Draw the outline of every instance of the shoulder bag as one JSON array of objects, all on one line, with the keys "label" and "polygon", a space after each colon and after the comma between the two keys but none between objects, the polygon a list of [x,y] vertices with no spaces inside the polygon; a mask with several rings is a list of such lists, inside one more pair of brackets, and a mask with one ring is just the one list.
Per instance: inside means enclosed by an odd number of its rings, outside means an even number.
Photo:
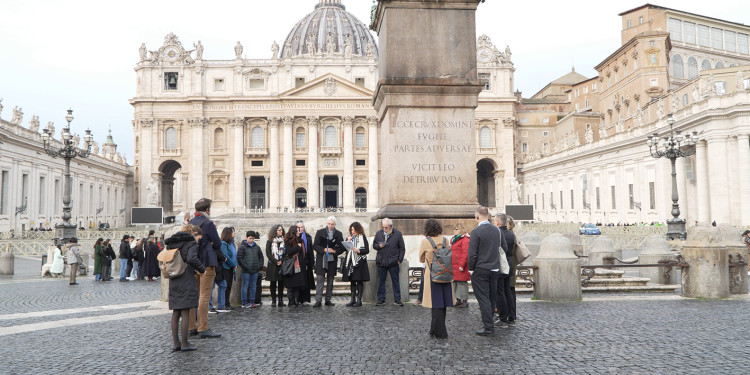
[{"label": "shoulder bag", "polygon": [[518,265],[519,264],[521,263],[525,260],[530,257],[531,254],[526,245],[516,236],[515,239],[515,245],[516,245],[515,249],[515,253]]}]

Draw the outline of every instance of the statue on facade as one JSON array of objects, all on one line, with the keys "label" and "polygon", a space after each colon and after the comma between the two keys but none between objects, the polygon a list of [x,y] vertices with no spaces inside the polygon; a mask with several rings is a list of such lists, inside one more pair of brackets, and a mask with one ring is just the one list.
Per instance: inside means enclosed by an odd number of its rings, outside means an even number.
[{"label": "statue on facade", "polygon": [[505,52],[505,57],[509,63],[510,61],[511,63],[511,58],[512,54],[510,49],[508,45],[506,45]]},{"label": "statue on facade", "polygon": [[605,123],[602,121],[599,126],[599,136],[600,140],[605,138],[607,137],[607,133]]},{"label": "statue on facade", "polygon": [[238,60],[242,58],[243,48],[242,44],[240,42],[238,40],[234,48],[236,59],[238,59]]},{"label": "statue on facade", "polygon": [[327,54],[329,57],[333,56],[336,47],[335,40],[334,36],[332,32],[329,32],[326,39],[326,50]]},{"label": "statue on facade", "polygon": [[700,91],[700,86],[698,81],[694,82],[692,91],[693,101],[696,102],[700,101],[702,99]]},{"label": "statue on facade", "polygon": [[283,57],[287,57],[293,52],[291,51],[292,45],[290,40],[286,40],[285,44],[285,48],[284,53],[285,51],[285,56]]},{"label": "statue on facade", "polygon": [[657,118],[660,119],[664,117],[665,115],[665,107],[663,99],[659,99],[657,106]]},{"label": "statue on facade", "polygon": [[36,115],[32,115],[32,117],[29,123],[29,129],[34,132],[38,132],[39,128],[39,117]]},{"label": "statue on facade", "polygon": [[634,117],[634,125],[638,127],[643,125],[643,111],[641,107],[639,106],[636,111]]},{"label": "statue on facade", "polygon": [[[749,88],[745,88],[745,81],[744,83],[745,77],[745,72],[741,70],[738,70],[736,74],[736,90],[737,92],[744,91]],[[0,111],[2,110],[2,106],[0,104]]]},{"label": "statue on facade", "polygon": [[154,177],[151,181],[147,187],[147,205],[152,206],[159,206],[159,194],[158,181]]},{"label": "statue on facade", "polygon": [[146,51],[147,53],[145,43],[142,43],[139,49],[140,62],[142,62],[146,60],[147,56]]},{"label": "statue on facade", "polygon": [[55,122],[49,121],[46,128],[47,128],[48,132],[50,136],[50,137],[54,137],[55,128],[54,123]]},{"label": "statue on facade", "polygon": [[22,121],[23,117],[23,113],[22,108],[18,108],[18,106],[15,106],[13,110],[12,118],[10,122],[16,125],[20,125]]},{"label": "statue on facade", "polygon": [[568,149],[569,148],[569,144],[568,141],[569,135],[566,135],[562,137],[562,139],[560,147],[560,151],[563,151]]},{"label": "statue on facade", "polygon": [[510,202],[511,204],[516,203],[520,203],[521,189],[522,184],[520,184],[516,178],[512,178],[510,181],[510,197],[511,201]]},{"label": "statue on facade", "polygon": [[307,39],[307,44],[306,42],[308,53],[312,57],[315,53],[315,37],[313,33],[310,33]]},{"label": "statue on facade", "polygon": [[588,127],[586,130],[584,137],[586,145],[587,144],[589,144],[593,142],[594,140],[594,135],[593,131],[591,127]]},{"label": "statue on facade", "polygon": [[579,133],[577,132],[573,132],[571,133],[572,139],[572,143],[571,141],[572,147],[577,147],[581,145]]},{"label": "statue on facade", "polygon": [[196,55],[195,59],[198,60],[202,60],[202,57],[204,48],[200,40],[195,43],[194,44]]},{"label": "statue on facade", "polygon": [[707,77],[706,84],[705,93],[709,95],[715,95],[717,94],[716,90],[715,81],[713,74],[711,74]]},{"label": "statue on facade", "polygon": [[3,98],[0,98],[0,114],[2,113],[3,107],[2,102]]},{"label": "statue on facade", "polygon": [[676,112],[679,108],[680,101],[675,92],[672,92],[670,96],[671,103],[671,110],[672,112]]},{"label": "statue on facade", "polygon": [[353,42],[351,34],[347,34],[346,37],[344,47],[344,56],[347,58],[351,58],[352,54],[352,46]]},{"label": "statue on facade", "polygon": [[278,59],[279,47],[279,45],[275,42],[277,41],[273,41],[271,48],[272,54],[272,59],[274,60]]},{"label": "statue on facade", "polygon": [[368,41],[367,45],[366,46],[366,54],[368,58],[374,58],[374,51],[375,47],[372,41]]},{"label": "statue on facade", "polygon": [[73,135],[72,140],[72,146],[78,148],[79,148],[80,141],[80,137],[77,133]]},{"label": "statue on facade", "polygon": [[92,144],[92,152],[94,155],[98,155],[99,153],[99,146],[97,142],[95,141],[93,141]]}]

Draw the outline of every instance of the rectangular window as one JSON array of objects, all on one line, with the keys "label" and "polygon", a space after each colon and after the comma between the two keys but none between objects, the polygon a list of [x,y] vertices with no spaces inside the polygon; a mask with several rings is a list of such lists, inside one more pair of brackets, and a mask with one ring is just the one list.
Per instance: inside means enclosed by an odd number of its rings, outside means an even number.
[{"label": "rectangular window", "polygon": [[54,200],[55,198],[54,207],[54,212],[57,213],[60,211],[61,193],[61,184],[59,179],[55,179],[54,192]]},{"label": "rectangular window", "polygon": [[652,210],[656,209],[655,208],[655,184],[654,182],[650,182],[648,183],[649,187],[649,208]]},{"label": "rectangular window", "polygon": [[724,31],[725,44],[725,50],[732,52],[736,52],[736,33],[731,31]]},{"label": "rectangular window", "polygon": [[534,206],[535,208],[538,207],[537,200],[537,195],[535,192],[534,197]]},{"label": "rectangular window", "polygon": [[589,106],[589,100],[585,100],[584,105],[587,109]]},{"label": "rectangular window", "polygon": [[355,80],[355,85],[364,88],[365,86],[365,78],[361,77],[356,77]]},{"label": "rectangular window", "polygon": [[564,208],[563,193],[564,192],[560,191],[560,209],[562,210]]},{"label": "rectangular window", "polygon": [[366,160],[364,159],[357,159],[355,163],[356,163],[356,166],[365,166],[366,164]]},{"label": "rectangular window", "polygon": [[263,79],[249,79],[248,82],[248,88],[251,90],[260,90],[265,89],[265,80]]},{"label": "rectangular window", "polygon": [[726,94],[726,82],[724,81],[717,81],[716,83],[715,81],[715,86],[717,94],[721,95]]},{"label": "rectangular window", "polygon": [[650,81],[650,86],[658,86],[658,78],[651,78]]},{"label": "rectangular window", "polygon": [[711,28],[711,47],[715,49],[723,49],[723,30],[718,28]]},{"label": "rectangular window", "polygon": [[668,21],[668,30],[670,34],[670,38],[674,41],[682,41],[682,23],[679,19],[669,18]]},{"label": "rectangular window", "polygon": [[691,44],[696,44],[696,38],[695,23],[689,22],[683,22],[683,36],[684,42]]},{"label": "rectangular window", "polygon": [[528,123],[528,118],[521,118],[520,120],[519,118],[519,122],[520,124],[524,124]]},{"label": "rectangular window", "polygon": [[683,104],[683,106],[687,106],[689,104],[688,100],[689,102],[688,94],[683,94],[682,100]]},{"label": "rectangular window", "polygon": [[583,91],[585,96],[586,93],[587,95],[588,93],[588,86],[584,86]]},{"label": "rectangular window", "polygon": [[709,31],[709,27],[704,25],[698,25],[698,45],[706,47],[710,47]]},{"label": "rectangular window", "polygon": [[644,18],[643,20],[643,16],[640,16],[639,19],[639,24],[643,24]]},{"label": "rectangular window", "polygon": [[522,151],[523,153],[527,153],[528,151],[528,144],[526,143],[522,143]]},{"label": "rectangular window", "polygon": [[611,186],[611,209],[616,209],[616,188],[613,184],[613,186]]},{"label": "rectangular window", "polygon": [[362,131],[362,133],[360,133],[359,132],[355,134],[355,147],[358,148],[364,148],[365,146],[365,135]]},{"label": "rectangular window", "polygon": [[46,201],[46,178],[44,177],[40,177],[39,186],[39,204],[38,213],[40,214],[44,214],[45,207]]},{"label": "rectangular window", "polygon": [[575,209],[574,198],[574,191],[572,190],[570,190],[570,197],[571,209]]},{"label": "rectangular window", "polygon": [[306,161],[303,159],[297,159],[299,160],[295,160],[296,164],[296,166],[304,166],[306,165]]},{"label": "rectangular window", "polygon": [[225,88],[225,83],[223,78],[217,78],[219,79],[214,79],[214,90],[217,91],[223,91]]},{"label": "rectangular window", "polygon": [[263,165],[263,161],[261,160],[252,160],[251,162],[251,166],[256,167],[262,167]]},{"label": "rectangular window", "polygon": [[9,197],[9,187],[10,183],[9,178],[9,171],[3,171],[0,175],[0,215],[8,215]]},{"label": "rectangular window", "polygon": [[491,74],[487,73],[478,73],[478,80],[484,84],[484,90],[487,91],[491,90]]},{"label": "rectangular window", "polygon": [[549,124],[550,121],[549,118],[542,118],[541,121],[542,124]]},{"label": "rectangular window", "polygon": [[305,142],[305,133],[300,131],[296,133],[296,147],[299,148],[304,148],[306,147]]},{"label": "rectangular window", "polygon": [[29,189],[29,175],[27,174],[23,174],[22,177],[22,186],[21,205],[25,204],[28,199]]},{"label": "rectangular window", "polygon": [[632,27],[632,23],[630,19],[629,21],[628,19],[626,28],[630,28]]},{"label": "rectangular window", "polygon": [[629,194],[629,207],[631,210],[635,208],[635,203],[633,194],[634,190],[633,184],[629,184],[628,186]]},{"label": "rectangular window", "polygon": [[295,88],[298,87],[299,87],[305,84],[305,78],[303,77],[296,77],[295,80]]},{"label": "rectangular window", "polygon": [[544,131],[543,130],[542,135],[545,137],[549,136],[549,131]]},{"label": "rectangular window", "polygon": [[542,204],[542,209],[545,209],[545,204],[544,193],[541,194]]},{"label": "rectangular window", "polygon": [[164,75],[164,90],[177,90],[178,88],[178,80],[179,76],[177,72],[165,72]]},{"label": "rectangular window", "polygon": [[744,54],[749,54],[750,52],[748,49],[749,47],[749,41],[748,43],[749,38],[747,34],[737,34],[737,52]]},{"label": "rectangular window", "polygon": [[685,160],[685,177],[690,181],[694,181],[694,156],[690,156],[692,157],[687,157],[683,160]]},{"label": "rectangular window", "polygon": [[597,90],[597,84],[596,82],[592,84],[592,91]]},{"label": "rectangular window", "polygon": [[601,209],[600,200],[600,188],[598,187],[595,188],[596,198],[596,209],[599,210]]}]

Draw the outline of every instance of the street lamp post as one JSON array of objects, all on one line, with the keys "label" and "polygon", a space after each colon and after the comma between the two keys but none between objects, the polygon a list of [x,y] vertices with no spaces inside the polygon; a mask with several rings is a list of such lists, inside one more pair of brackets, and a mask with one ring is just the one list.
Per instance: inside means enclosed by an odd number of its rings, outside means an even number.
[{"label": "street lamp post", "polygon": [[669,113],[667,120],[670,130],[668,135],[660,138],[656,132],[648,136],[646,143],[649,147],[649,150],[652,157],[657,158],[665,157],[670,160],[672,169],[672,208],[671,213],[673,218],[667,220],[668,228],[667,235],[667,239],[686,239],[686,219],[679,218],[680,212],[678,201],[678,195],[676,175],[676,159],[682,157],[687,157],[695,153],[695,145],[697,141],[697,132],[689,133],[682,136],[681,131],[673,129],[674,121],[673,115]]},{"label": "street lamp post", "polygon": [[65,161],[65,177],[63,201],[63,223],[55,225],[56,231],[56,236],[63,244],[76,234],[77,225],[70,222],[71,216],[71,205],[72,181],[70,171],[70,163],[73,158],[78,157],[85,158],[90,155],[93,142],[91,131],[87,129],[84,138],[84,149],[80,149],[72,142],[73,136],[70,131],[70,124],[74,118],[72,114],[72,109],[68,109],[65,118],[67,122],[67,127],[62,130],[62,147],[56,148],[52,146],[51,141],[53,135],[45,128],[42,134],[42,138],[45,152],[54,158],[61,156]]}]

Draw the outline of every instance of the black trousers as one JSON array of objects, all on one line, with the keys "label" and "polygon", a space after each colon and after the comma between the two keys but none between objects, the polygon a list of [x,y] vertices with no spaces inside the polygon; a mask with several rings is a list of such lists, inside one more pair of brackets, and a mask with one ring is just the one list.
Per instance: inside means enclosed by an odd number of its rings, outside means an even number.
[{"label": "black trousers", "polygon": [[479,305],[483,327],[487,330],[494,331],[493,313],[496,306],[497,292],[497,280],[499,272],[495,272],[481,269],[475,269],[471,277],[472,286],[474,293]]},{"label": "black trousers", "polygon": [[226,280],[227,287],[225,293],[225,304],[226,306],[230,306],[230,299],[231,291],[234,279],[234,274],[233,269],[225,269],[222,265],[221,270],[222,268],[223,279]]},{"label": "black trousers", "polygon": [[261,274],[259,273],[257,278],[256,279],[256,288],[255,303],[258,305],[262,304],[261,298],[262,296],[262,281]]},{"label": "black trousers", "polygon": [[448,337],[446,325],[446,318],[447,308],[432,308],[430,334],[436,337],[441,338],[446,338]]},{"label": "black trousers", "polygon": [[497,288],[497,311],[499,316],[503,321],[507,321],[509,319],[515,319],[515,298],[510,286],[510,275],[501,275],[498,277]]},{"label": "black trousers", "polygon": [[281,279],[277,281],[271,281],[270,283],[270,287],[271,297],[273,302],[276,302],[277,298],[277,292],[278,294],[278,298],[279,302],[283,302],[284,290],[284,284],[283,279]]}]

